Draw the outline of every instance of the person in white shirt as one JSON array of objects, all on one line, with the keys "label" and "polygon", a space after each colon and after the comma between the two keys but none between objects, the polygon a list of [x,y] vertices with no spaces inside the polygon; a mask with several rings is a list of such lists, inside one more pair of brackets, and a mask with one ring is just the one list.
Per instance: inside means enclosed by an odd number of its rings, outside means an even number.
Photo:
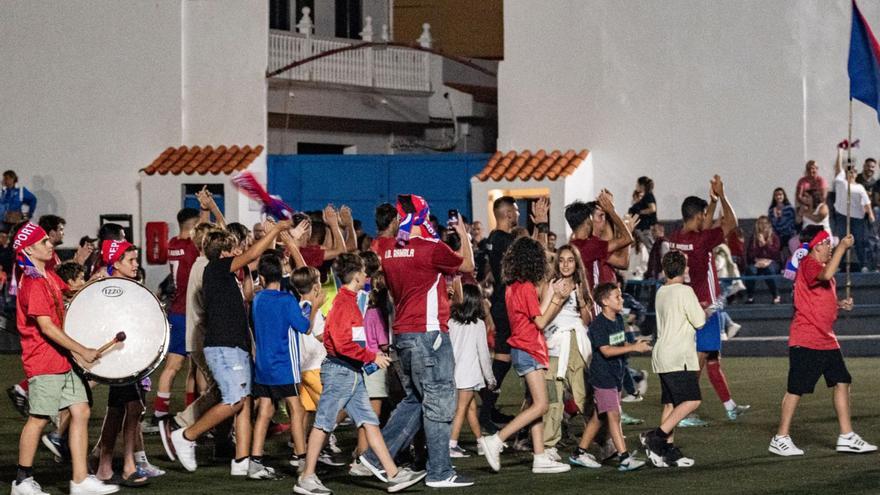
[{"label": "person in white shirt", "polygon": [[458,440],[465,418],[478,442],[482,435],[476,409],[475,393],[483,388],[494,389],[496,385],[488,347],[486,326],[484,322],[485,314],[481,289],[475,285],[465,283],[462,287],[462,302],[450,306],[449,333],[455,359],[454,377],[458,396],[457,410],[453,420],[449,444],[450,456],[454,458],[469,457],[466,451],[458,445]]},{"label": "person in white shirt", "polygon": [[842,239],[847,233],[847,203],[849,203],[850,231],[855,240],[854,248],[863,272],[873,268],[869,266],[868,253],[868,229],[874,222],[874,213],[871,207],[871,200],[864,186],[856,182],[857,170],[848,162],[846,169],[842,166],[844,150],[839,149],[835,165],[835,176],[834,183],[835,199],[834,204],[835,210],[833,227],[835,236]]}]

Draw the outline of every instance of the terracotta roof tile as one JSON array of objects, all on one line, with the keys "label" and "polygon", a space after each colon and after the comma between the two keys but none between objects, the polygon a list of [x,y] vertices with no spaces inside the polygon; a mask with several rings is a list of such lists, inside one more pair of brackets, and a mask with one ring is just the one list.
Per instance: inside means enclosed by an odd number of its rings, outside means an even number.
[{"label": "terracotta roof tile", "polygon": [[255,147],[247,146],[240,147],[236,145],[228,147],[221,145],[215,148],[211,145],[203,147],[195,146],[191,147],[183,146],[176,148],[170,147],[163,151],[160,155],[141,171],[147,175],[159,174],[164,175],[171,174],[175,175],[208,174],[229,174],[246,169],[263,151],[264,147],[260,145]]},{"label": "terracotta roof tile", "polygon": [[497,150],[488,161],[485,166],[475,177],[480,181],[521,180],[555,180],[566,177],[572,174],[588,156],[589,150],[583,149],[579,152],[570,149],[563,152],[555,150],[548,154],[544,149],[539,149],[534,155],[528,149],[521,152],[511,151],[504,153]]}]

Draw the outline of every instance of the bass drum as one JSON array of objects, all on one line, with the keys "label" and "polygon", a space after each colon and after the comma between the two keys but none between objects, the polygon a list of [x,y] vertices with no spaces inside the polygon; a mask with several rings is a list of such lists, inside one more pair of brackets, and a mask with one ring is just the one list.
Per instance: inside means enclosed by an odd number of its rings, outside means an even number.
[{"label": "bass drum", "polygon": [[167,352],[169,337],[169,326],[163,307],[155,296],[145,287],[130,279],[110,277],[90,282],[76,294],[70,304],[65,317],[64,330],[70,337],[86,347],[96,349],[113,340],[119,331],[126,333],[126,339],[107,350],[91,369],[84,370],[86,378],[111,385],[119,385],[137,382],[152,373],[163,361]]}]

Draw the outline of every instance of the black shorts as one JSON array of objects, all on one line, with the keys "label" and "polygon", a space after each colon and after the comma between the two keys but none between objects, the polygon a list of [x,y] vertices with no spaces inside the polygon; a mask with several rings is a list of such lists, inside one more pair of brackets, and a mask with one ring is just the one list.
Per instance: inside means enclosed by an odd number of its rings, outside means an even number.
[{"label": "black shorts", "polygon": [[492,319],[495,326],[494,352],[497,354],[505,354],[509,355],[511,352],[511,348],[507,342],[511,335],[510,325],[508,319],[506,308],[502,308],[497,311],[493,305],[491,312]]},{"label": "black shorts", "polygon": [[839,349],[829,350],[818,350],[801,347],[789,347],[789,368],[787,390],[789,394],[800,395],[813,393],[816,384],[821,376],[824,376],[826,384],[829,388],[841,383],[850,384],[852,380]]},{"label": "black shorts", "polygon": [[268,398],[274,401],[280,401],[290,397],[299,397],[299,390],[297,384],[273,385],[265,385],[253,383],[252,388],[252,395],[256,398]]},{"label": "black shorts", "polygon": [[137,401],[144,405],[145,400],[145,393],[139,382],[126,385],[111,385],[108,396],[108,407],[115,408],[121,408],[130,402]]},{"label": "black shorts", "polygon": [[685,401],[701,401],[701,394],[699,382],[699,371],[674,371],[676,372],[660,373],[658,374],[661,384],[661,403],[677,406]]}]

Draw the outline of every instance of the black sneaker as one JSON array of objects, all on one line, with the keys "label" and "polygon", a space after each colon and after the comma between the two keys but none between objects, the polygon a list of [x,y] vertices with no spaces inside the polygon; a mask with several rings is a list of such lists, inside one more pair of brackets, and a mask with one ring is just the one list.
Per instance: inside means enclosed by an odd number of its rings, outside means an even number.
[{"label": "black sneaker", "polygon": [[694,465],[694,460],[684,456],[679,448],[671,444],[670,443],[663,458],[667,465],[673,467],[690,467]]},{"label": "black sneaker", "polygon": [[169,460],[173,462],[176,461],[176,453],[172,442],[171,441],[171,433],[180,428],[174,419],[170,417],[158,420],[158,428],[162,444]]},{"label": "black sneaker", "polygon": [[668,448],[668,444],[665,439],[661,438],[657,435],[656,430],[652,430],[640,434],[639,439],[641,444],[645,449],[646,455],[655,467],[670,467],[663,458]]},{"label": "black sneaker", "polygon": [[8,396],[11,401],[14,408],[22,417],[27,418],[29,414],[29,406],[28,397],[20,392],[15,385],[8,387],[6,391]]}]

